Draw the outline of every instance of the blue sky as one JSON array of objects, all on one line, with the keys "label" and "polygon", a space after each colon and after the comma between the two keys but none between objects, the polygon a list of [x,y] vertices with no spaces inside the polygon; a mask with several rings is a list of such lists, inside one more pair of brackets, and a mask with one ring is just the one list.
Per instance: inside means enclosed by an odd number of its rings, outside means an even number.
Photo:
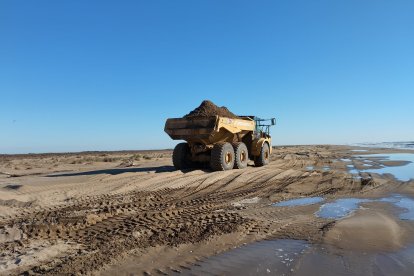
[{"label": "blue sky", "polygon": [[345,143],[379,141],[401,141],[414,139],[414,0],[360,0],[212,1],[12,1],[2,0],[0,6],[0,153],[51,152],[93,150],[142,149],[171,148],[175,143],[162,131],[167,117],[180,117],[196,107],[205,99],[227,106],[235,113],[278,118],[278,125],[272,129],[275,144],[292,144]]}]

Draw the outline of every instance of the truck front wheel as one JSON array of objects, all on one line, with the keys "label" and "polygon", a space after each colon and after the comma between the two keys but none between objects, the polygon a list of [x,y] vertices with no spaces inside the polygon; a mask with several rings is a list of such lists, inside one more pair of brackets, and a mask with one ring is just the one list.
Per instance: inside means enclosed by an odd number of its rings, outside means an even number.
[{"label": "truck front wheel", "polygon": [[233,169],[235,160],[235,153],[233,147],[230,143],[219,143],[215,144],[211,152],[211,156],[210,165],[213,171],[221,171]]},{"label": "truck front wheel", "polygon": [[254,161],[256,166],[258,167],[267,165],[270,161],[270,149],[268,143],[264,143],[261,149],[260,155],[255,157]]}]

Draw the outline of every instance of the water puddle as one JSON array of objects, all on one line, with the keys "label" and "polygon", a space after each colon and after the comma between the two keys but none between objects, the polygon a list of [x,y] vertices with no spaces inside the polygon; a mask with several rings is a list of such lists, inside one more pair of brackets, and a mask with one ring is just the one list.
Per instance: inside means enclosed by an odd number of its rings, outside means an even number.
[{"label": "water puddle", "polygon": [[374,202],[384,202],[389,203],[403,210],[400,213],[399,218],[403,220],[414,220],[414,199],[400,195],[394,195],[386,198],[374,199],[348,198],[344,198],[335,200],[335,201],[323,204],[320,208],[320,210],[314,214],[318,217],[329,219],[341,219],[350,215],[359,208],[361,203]]},{"label": "water puddle", "polygon": [[412,275],[414,267],[414,246],[410,246],[404,249],[394,252],[363,252],[348,250],[343,250],[330,246],[326,246],[322,244],[317,244],[308,249],[304,254],[300,256],[295,269],[288,275],[333,275],[352,276],[379,275],[394,275],[405,276]]},{"label": "water puddle", "polygon": [[414,199],[402,196],[403,195],[394,195],[391,197],[383,198],[378,201],[382,202],[386,202],[392,204],[397,207],[402,209],[402,210],[399,216],[401,220],[414,220]]},{"label": "water puddle", "polygon": [[[391,204],[403,210],[400,213],[399,218],[403,220],[414,220],[414,199],[397,194],[391,195],[393,196],[378,199],[356,198],[341,198],[332,202],[324,203],[315,214],[315,216],[327,219],[341,219],[350,215],[359,208],[361,203],[376,202],[383,202]],[[273,207],[291,207],[311,205],[320,203],[326,200],[322,197],[306,197],[302,198],[298,198],[284,201],[272,204]]]},{"label": "water puddle", "polygon": [[342,198],[344,199],[339,199],[333,202],[323,204],[320,208],[318,212],[316,212],[316,216],[323,218],[330,219],[338,219],[343,218],[351,214],[357,209],[359,208],[360,203],[368,202],[372,201],[368,199],[350,198]]},{"label": "water puddle", "polygon": [[364,275],[394,275],[411,276],[414,269],[414,246],[408,246],[401,250],[394,252],[363,252],[339,249],[333,246],[321,244],[310,244],[305,241],[297,240],[272,240],[257,242],[225,252],[198,262],[187,270],[182,271],[180,275],[293,275],[297,276],[301,275],[330,275],[334,272],[335,275],[352,276],[356,275],[360,276]]},{"label": "water puddle", "polygon": [[339,159],[343,162],[352,162],[352,160],[347,158],[346,158]]},{"label": "water puddle", "polygon": [[257,242],[228,251],[206,259],[206,260],[198,262],[191,268],[189,272],[183,272],[189,275],[287,275],[291,274],[297,261],[299,256],[303,255],[310,245],[305,241],[297,240],[271,240]]},{"label": "water puddle", "polygon": [[355,174],[355,175],[359,173],[359,172],[355,167],[354,165],[347,165],[347,170],[348,168],[349,173],[354,174]]},{"label": "water puddle", "polygon": [[[333,270],[338,275],[350,276],[357,275],[411,275],[414,270],[414,247],[411,243],[399,250],[393,252],[357,250],[346,249],[327,244],[311,244],[305,241],[285,239],[287,240],[266,240],[239,247],[206,259],[196,263],[187,270],[181,271],[181,275],[301,275],[331,275]],[[401,209],[400,214],[401,219],[414,220],[414,199],[398,194],[376,199],[350,198],[344,198],[323,204],[315,215],[319,217],[333,219],[340,219],[350,215],[359,208],[362,203],[375,202],[383,202],[391,204]],[[320,197],[308,197],[283,201],[272,206],[285,207],[299,206],[323,202],[324,198]],[[355,235],[359,235],[356,229]]]},{"label": "water puddle", "polygon": [[400,218],[404,220],[414,220],[414,200],[409,198],[402,198],[399,202],[395,203],[396,206],[403,209],[405,210],[400,214]]},{"label": "water puddle", "polygon": [[348,169],[354,169],[355,168],[354,165],[346,165]]},{"label": "water puddle", "polygon": [[302,206],[315,204],[323,201],[325,200],[321,197],[307,197],[305,198],[301,198],[284,201],[278,203],[272,204],[272,206],[279,207],[287,207]]},{"label": "water puddle", "polygon": [[[323,166],[321,169],[324,171],[329,171],[332,169],[328,166]],[[307,171],[311,171],[315,170],[315,167],[313,166],[307,166],[306,169]]]},{"label": "water puddle", "polygon": [[366,152],[369,150],[361,149],[355,149],[350,151],[354,152]]},{"label": "water puddle", "polygon": [[368,158],[374,158],[378,160],[389,161],[407,161],[411,163],[399,166],[387,166],[380,168],[368,168],[360,170],[353,170],[349,173],[367,172],[371,173],[386,174],[392,174],[398,179],[402,181],[409,181],[410,179],[414,179],[414,154],[408,153],[400,153],[396,154],[378,154],[362,155],[359,157]]}]

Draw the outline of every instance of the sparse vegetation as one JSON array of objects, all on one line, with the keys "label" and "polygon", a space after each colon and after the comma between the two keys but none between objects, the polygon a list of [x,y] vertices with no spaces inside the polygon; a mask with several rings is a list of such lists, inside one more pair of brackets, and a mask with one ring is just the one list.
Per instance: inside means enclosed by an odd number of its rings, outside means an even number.
[{"label": "sparse vegetation", "polygon": [[134,160],[140,161],[142,157],[141,154],[135,154],[131,156],[131,159]]},{"label": "sparse vegetation", "polygon": [[117,160],[117,158],[108,157],[105,157],[101,160],[104,162],[113,162]]}]

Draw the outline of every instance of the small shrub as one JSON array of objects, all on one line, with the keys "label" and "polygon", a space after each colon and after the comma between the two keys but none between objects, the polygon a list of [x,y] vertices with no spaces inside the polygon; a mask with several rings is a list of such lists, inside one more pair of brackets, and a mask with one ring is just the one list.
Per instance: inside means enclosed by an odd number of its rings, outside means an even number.
[{"label": "small shrub", "polygon": [[142,158],[141,154],[136,154],[132,155],[131,159],[135,160],[139,160],[138,161]]},{"label": "small shrub", "polygon": [[116,160],[113,158],[109,157],[105,157],[105,159],[104,157],[102,161],[105,162],[113,162]]}]

